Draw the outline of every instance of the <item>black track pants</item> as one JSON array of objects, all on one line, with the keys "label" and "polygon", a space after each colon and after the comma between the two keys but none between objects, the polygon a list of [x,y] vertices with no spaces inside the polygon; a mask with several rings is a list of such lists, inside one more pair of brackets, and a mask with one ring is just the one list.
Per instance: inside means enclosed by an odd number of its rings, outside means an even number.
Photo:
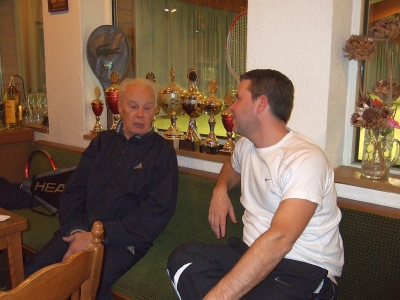
[{"label": "black track pants", "polygon": [[[228,245],[216,244],[186,243],[180,246],[171,253],[168,263],[168,273],[176,291],[180,299],[191,300],[202,299],[219,281],[224,276],[229,272],[246,251],[248,247],[245,243],[238,239],[234,238],[229,238]],[[327,271],[323,268],[302,262],[288,259],[283,259],[277,266],[271,274],[242,298],[254,300],[259,299],[269,299],[273,300],[286,299],[290,300],[299,299],[316,299],[314,300],[336,299],[338,290],[336,285],[327,277]],[[322,288],[320,288],[319,293],[313,293],[321,283],[323,282]]]}]

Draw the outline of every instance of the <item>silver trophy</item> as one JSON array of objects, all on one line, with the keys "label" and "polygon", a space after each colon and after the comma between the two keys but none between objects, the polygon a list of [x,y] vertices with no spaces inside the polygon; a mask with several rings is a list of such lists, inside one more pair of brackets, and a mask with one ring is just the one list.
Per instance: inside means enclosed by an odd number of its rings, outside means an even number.
[{"label": "silver trophy", "polygon": [[201,137],[198,131],[196,120],[202,114],[203,110],[202,104],[205,97],[198,89],[196,85],[199,77],[198,72],[194,69],[189,69],[187,75],[188,80],[191,85],[188,91],[181,96],[181,102],[183,111],[185,115],[189,118],[189,122],[188,129],[185,136],[180,140],[179,144],[179,148],[185,150],[194,151],[198,151],[200,145]]},{"label": "silver trophy", "polygon": [[167,131],[164,132],[164,138],[171,140],[179,140],[185,134],[179,128],[176,123],[178,118],[178,115],[182,113],[181,96],[187,92],[181,87],[181,86],[174,82],[175,78],[175,72],[174,68],[171,68],[170,73],[171,82],[159,92],[158,105],[166,114],[170,116],[171,124]]},{"label": "silver trophy", "polygon": [[202,103],[203,110],[209,117],[208,123],[210,127],[210,131],[207,138],[203,142],[200,147],[200,152],[212,154],[217,154],[221,147],[218,140],[215,135],[214,128],[215,130],[216,121],[215,116],[220,112],[223,105],[223,101],[214,95],[216,93],[218,86],[217,82],[214,79],[209,82],[208,86],[208,90],[211,95],[206,98]]}]

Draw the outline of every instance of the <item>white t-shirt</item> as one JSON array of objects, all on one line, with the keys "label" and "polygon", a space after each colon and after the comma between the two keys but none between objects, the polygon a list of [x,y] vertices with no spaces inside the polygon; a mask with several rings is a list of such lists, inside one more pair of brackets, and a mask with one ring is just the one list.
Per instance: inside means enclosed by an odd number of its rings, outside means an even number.
[{"label": "white t-shirt", "polygon": [[334,174],[323,151],[314,143],[306,137],[294,131],[290,131],[279,143],[267,148],[256,148],[252,142],[245,138],[241,138],[237,143],[232,158],[232,166],[236,172],[241,173],[241,188],[242,194],[240,200],[245,209],[243,217],[244,228],[243,233],[243,241],[250,246],[264,232],[269,229],[272,219],[281,201],[292,198],[303,199],[319,204],[316,211],[305,229],[285,258],[296,260],[316,265],[328,270],[329,274],[340,277],[344,261],[342,240],[339,232],[338,225],[341,219],[341,213],[337,205],[337,199],[334,180]]}]

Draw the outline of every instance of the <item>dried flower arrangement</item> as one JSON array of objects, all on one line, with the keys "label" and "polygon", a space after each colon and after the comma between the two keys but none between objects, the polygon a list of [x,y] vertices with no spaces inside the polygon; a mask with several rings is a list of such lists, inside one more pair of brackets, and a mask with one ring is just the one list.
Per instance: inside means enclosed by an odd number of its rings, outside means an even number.
[{"label": "dried flower arrangement", "polygon": [[[378,21],[369,31],[368,36],[362,35],[352,35],[347,41],[343,49],[345,53],[344,57],[356,61],[360,64],[363,61],[369,61],[373,59],[377,51],[377,41],[385,41],[385,47],[388,77],[379,81],[372,87],[371,91],[364,90],[361,81],[361,73],[358,77],[359,83],[359,93],[360,95],[356,101],[356,110],[352,115],[350,119],[351,126],[365,128],[372,145],[373,149],[367,174],[375,172],[385,174],[386,177],[391,164],[391,159],[385,152],[392,143],[385,141],[385,136],[393,132],[394,128],[400,128],[399,123],[393,119],[396,111],[393,105],[393,100],[397,99],[400,95],[400,86],[393,76],[391,57],[389,51],[389,41],[394,38],[400,35],[399,21],[396,19]],[[381,175],[365,175],[362,169],[362,174],[371,178],[377,179],[381,178]],[[359,65],[358,69],[359,73],[361,69]],[[371,99],[371,95],[376,96]]]},{"label": "dried flower arrangement", "polygon": [[[359,82],[360,92],[360,96],[356,102],[356,111],[351,117],[351,125],[370,129],[374,129],[382,127],[388,127],[389,129],[400,128],[399,124],[393,119],[394,111],[392,107],[392,101],[400,96],[400,85],[394,80],[390,57],[388,44],[390,39],[397,37],[400,33],[399,20],[387,20],[376,23],[369,32],[369,36],[361,35],[353,35],[346,41],[346,45],[343,49],[346,53],[344,56],[350,60],[354,60],[359,62],[373,60],[377,50],[376,41],[384,41],[385,45],[387,61],[388,77],[377,82],[372,88],[372,94],[376,95],[380,99],[372,99],[369,93],[363,90],[361,82]],[[361,76],[357,77],[361,80]]]}]

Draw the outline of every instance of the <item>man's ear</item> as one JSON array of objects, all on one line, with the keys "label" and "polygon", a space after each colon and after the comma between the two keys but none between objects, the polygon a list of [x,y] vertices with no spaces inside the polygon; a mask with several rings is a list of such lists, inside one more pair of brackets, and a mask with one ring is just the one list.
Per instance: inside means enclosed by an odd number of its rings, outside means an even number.
[{"label": "man's ear", "polygon": [[122,112],[122,105],[121,100],[118,100],[118,111],[120,115]]},{"label": "man's ear", "polygon": [[266,95],[261,95],[258,100],[259,104],[257,110],[257,112],[261,112],[267,107],[268,103],[268,99]]}]

